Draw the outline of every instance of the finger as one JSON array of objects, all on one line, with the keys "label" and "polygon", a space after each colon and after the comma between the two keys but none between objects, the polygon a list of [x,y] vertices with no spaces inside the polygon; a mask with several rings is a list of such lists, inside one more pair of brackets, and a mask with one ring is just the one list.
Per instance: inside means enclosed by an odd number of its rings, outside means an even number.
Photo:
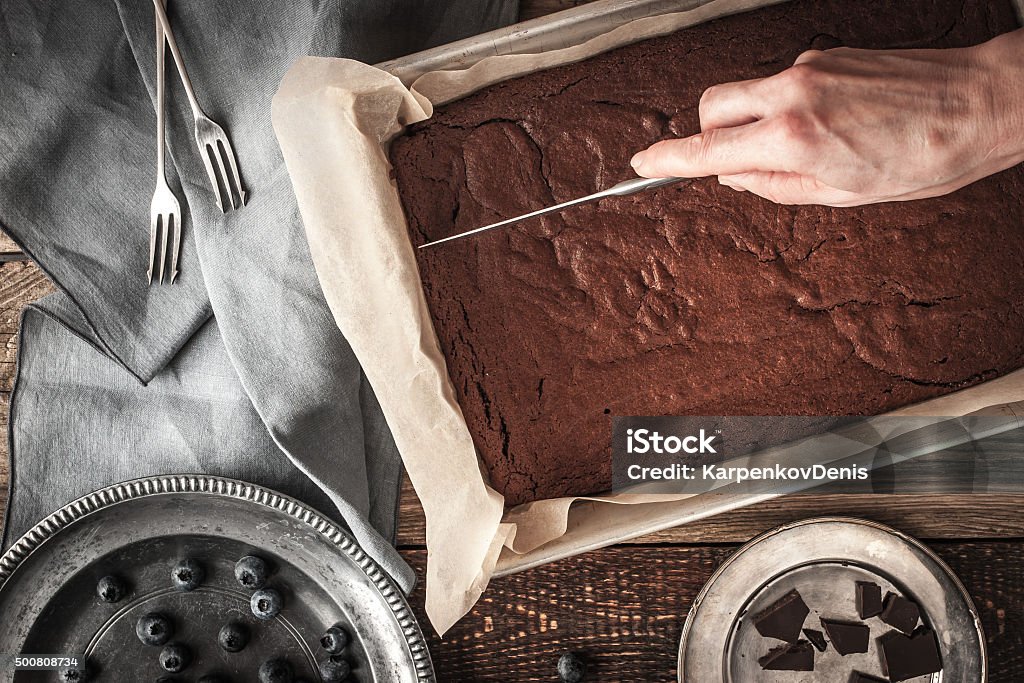
[{"label": "finger", "polygon": [[730,180],[730,176],[718,176],[718,180],[721,185],[728,187],[739,192],[746,192],[747,190],[734,182]]},{"label": "finger", "polygon": [[824,51],[815,49],[807,50],[800,54],[794,62],[795,65],[811,62],[822,57],[824,55]]},{"label": "finger", "polygon": [[733,127],[750,123],[767,116],[766,103],[758,87],[764,79],[754,79],[750,80],[716,85],[705,90],[701,97],[699,105],[699,116],[702,131],[718,128]]},{"label": "finger", "polygon": [[745,190],[779,204],[796,205],[823,205],[835,207],[847,207],[873,203],[879,200],[872,197],[831,187],[811,177],[796,173],[780,172],[752,172],[720,177],[720,181]]},{"label": "finger", "polygon": [[631,165],[639,175],[647,177],[701,177],[713,175],[728,175],[753,171],[776,170],[793,170],[785,167],[786,157],[780,154],[786,151],[786,146],[779,144],[778,126],[765,120],[737,127],[713,129],[687,138],[668,140],[656,143],[646,150],[638,153],[631,159]]}]

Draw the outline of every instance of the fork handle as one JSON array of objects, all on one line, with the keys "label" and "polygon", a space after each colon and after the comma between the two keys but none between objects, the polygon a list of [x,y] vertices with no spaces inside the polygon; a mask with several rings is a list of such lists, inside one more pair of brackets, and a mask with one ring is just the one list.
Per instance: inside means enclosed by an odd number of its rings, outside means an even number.
[{"label": "fork handle", "polygon": [[198,118],[203,115],[190,80],[171,28],[162,0],[153,0],[156,17],[169,47],[190,104],[194,117]]},{"label": "fork handle", "polygon": [[[165,123],[164,119],[165,99],[165,34],[158,16],[155,21],[156,51],[156,107],[157,129],[157,176],[158,182],[165,177]],[[166,0],[157,0],[161,5]]]}]

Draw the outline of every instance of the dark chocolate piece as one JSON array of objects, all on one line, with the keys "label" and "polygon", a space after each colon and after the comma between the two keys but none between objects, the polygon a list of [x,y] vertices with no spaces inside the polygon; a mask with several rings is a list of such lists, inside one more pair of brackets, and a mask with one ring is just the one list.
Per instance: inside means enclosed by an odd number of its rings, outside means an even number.
[{"label": "dark chocolate piece", "polygon": [[890,591],[886,596],[883,609],[879,616],[882,621],[908,635],[912,634],[920,618],[920,613],[917,604]]},{"label": "dark chocolate piece", "polygon": [[860,672],[855,671],[852,672],[848,683],[888,683],[884,679]]},{"label": "dark chocolate piece", "polygon": [[767,608],[759,613],[754,618],[754,626],[762,636],[782,640],[792,643],[798,642],[805,618],[809,613],[809,609],[797,590],[793,589]]},{"label": "dark chocolate piece", "polygon": [[933,631],[926,627],[920,627],[909,637],[897,631],[891,631],[878,639],[882,655],[883,671],[890,681],[894,683],[941,671],[942,666],[938,643]]},{"label": "dark chocolate piece", "polygon": [[819,652],[824,652],[827,648],[827,642],[823,632],[812,629],[803,629],[803,632],[806,637]]},{"label": "dark chocolate piece", "polygon": [[841,655],[846,655],[854,653],[863,653],[868,651],[868,643],[870,630],[868,626],[862,623],[827,619],[819,619],[836,651]]},{"label": "dark chocolate piece", "polygon": [[861,619],[865,619],[879,615],[882,612],[883,606],[880,586],[872,582],[862,582],[858,581],[856,584],[856,609]]},{"label": "dark chocolate piece", "polygon": [[[510,504],[607,490],[613,481],[608,415],[876,415],[1004,374],[1024,365],[1024,278],[1016,277],[1024,260],[1024,166],[1019,165],[947,195],[913,202],[888,202],[857,207],[787,206],[722,187],[714,177],[575,209],[415,253],[427,303],[454,390],[491,484]],[[824,34],[859,47],[941,48],[974,45],[1019,26],[1009,0],[795,0],[685,29],[577,62],[502,82],[442,107],[392,142],[389,153],[414,245],[603,189],[634,174],[629,158],[656,140],[699,133],[698,99],[713,84],[775,75]],[[778,420],[766,432],[726,433],[731,453],[777,440]],[[920,258],[934,252],[951,258]]]},{"label": "dark chocolate piece", "polygon": [[763,670],[786,671],[814,671],[814,652],[811,645],[808,641],[801,640],[796,643],[782,645],[772,649],[765,655],[758,659],[758,663]]}]

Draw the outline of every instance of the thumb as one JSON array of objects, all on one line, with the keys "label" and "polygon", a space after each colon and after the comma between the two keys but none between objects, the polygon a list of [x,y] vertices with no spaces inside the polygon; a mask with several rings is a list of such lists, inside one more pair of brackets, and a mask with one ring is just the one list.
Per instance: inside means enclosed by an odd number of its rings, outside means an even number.
[{"label": "thumb", "polygon": [[630,163],[639,175],[647,177],[699,177],[715,175],[730,175],[756,171],[775,170],[780,162],[774,130],[766,121],[757,121],[749,124],[735,127],[712,129],[686,138],[662,141],[635,155]]}]

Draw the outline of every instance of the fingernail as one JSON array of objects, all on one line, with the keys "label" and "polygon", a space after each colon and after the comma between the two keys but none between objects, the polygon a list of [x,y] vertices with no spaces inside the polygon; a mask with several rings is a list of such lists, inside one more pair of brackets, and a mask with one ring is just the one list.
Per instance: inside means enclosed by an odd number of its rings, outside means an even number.
[{"label": "fingernail", "polygon": [[645,161],[647,156],[645,151],[642,151],[635,154],[631,159],[630,163],[634,170],[639,171],[643,165]]}]

